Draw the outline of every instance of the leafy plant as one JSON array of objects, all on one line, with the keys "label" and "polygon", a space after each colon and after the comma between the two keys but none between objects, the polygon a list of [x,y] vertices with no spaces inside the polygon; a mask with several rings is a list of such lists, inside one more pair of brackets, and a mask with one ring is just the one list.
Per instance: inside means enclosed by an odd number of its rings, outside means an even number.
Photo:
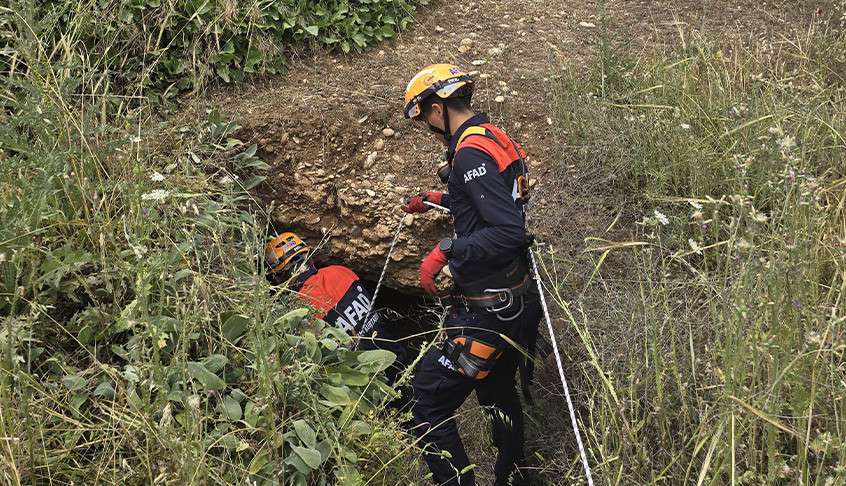
[{"label": "leafy plant", "polygon": [[[26,60],[34,56],[47,65],[62,67],[48,74],[63,77],[65,82],[93,97],[122,93],[142,97],[159,96],[167,99],[185,91],[202,89],[209,81],[238,82],[252,75],[282,73],[286,67],[286,52],[297,46],[318,46],[345,52],[359,51],[372,44],[392,37],[411,22],[415,5],[424,4],[426,0],[279,0],[244,2],[225,0],[120,0],[112,2],[57,2],[41,0],[14,0],[0,22],[0,37],[6,45],[0,52],[0,71],[6,76],[20,75],[36,67]],[[118,104],[126,99],[112,98],[102,102]]]},{"label": "leafy plant", "polygon": [[[150,484],[159,481],[181,484],[377,484],[408,476],[415,461],[382,462],[413,449],[407,436],[398,428],[399,418],[382,413],[382,405],[396,394],[385,383],[384,370],[395,358],[390,352],[352,352],[349,337],[315,319],[284,291],[271,296],[266,280],[256,271],[255,258],[265,242],[265,218],[246,190],[262,182],[266,165],[234,135],[238,127],[212,111],[205,119],[180,124],[130,123],[131,132],[69,108],[64,97],[74,89],[35,76],[31,59],[29,75],[16,81],[1,102],[6,121],[0,128],[0,316],[0,437],[13,439],[0,450],[2,482],[22,484],[45,482],[90,483]],[[123,115],[140,113],[129,108]]]}]

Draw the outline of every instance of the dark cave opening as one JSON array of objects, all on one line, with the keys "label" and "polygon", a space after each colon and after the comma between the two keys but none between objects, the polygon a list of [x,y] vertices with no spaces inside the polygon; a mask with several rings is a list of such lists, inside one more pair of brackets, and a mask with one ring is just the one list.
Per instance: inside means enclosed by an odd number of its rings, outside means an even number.
[{"label": "dark cave opening", "polygon": [[[439,322],[443,309],[437,299],[396,289],[387,286],[383,284],[379,289],[374,306],[380,313],[382,319],[392,327],[394,334],[412,352],[418,351],[424,341],[432,341],[435,337]],[[376,287],[376,282],[365,280],[363,282],[372,295]]]}]

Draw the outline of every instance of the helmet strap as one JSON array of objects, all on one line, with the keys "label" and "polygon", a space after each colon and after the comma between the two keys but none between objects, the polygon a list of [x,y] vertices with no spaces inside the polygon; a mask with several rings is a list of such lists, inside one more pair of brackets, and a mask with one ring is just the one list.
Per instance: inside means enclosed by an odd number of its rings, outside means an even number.
[{"label": "helmet strap", "polygon": [[442,102],[443,110],[443,114],[444,134],[445,142],[449,145],[451,141],[452,134],[450,128],[450,124],[448,111],[448,107],[446,102]]},{"label": "helmet strap", "polygon": [[[291,290],[298,292],[303,286],[308,279],[313,276],[317,273],[317,269],[315,265],[310,261],[305,261],[305,267],[302,272],[297,275],[291,285]],[[296,264],[300,265],[301,261]]]},{"label": "helmet strap", "polygon": [[442,118],[445,129],[441,129],[434,126],[427,122],[428,127],[431,132],[436,134],[442,136],[448,145],[450,144],[452,134],[451,133],[448,112],[448,108],[446,103],[442,103],[443,109],[443,113]]}]

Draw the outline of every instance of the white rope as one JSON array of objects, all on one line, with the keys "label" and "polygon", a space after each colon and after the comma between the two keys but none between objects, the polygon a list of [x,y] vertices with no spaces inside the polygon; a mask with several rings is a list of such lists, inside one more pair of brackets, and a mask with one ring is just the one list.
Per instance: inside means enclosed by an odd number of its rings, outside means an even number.
[{"label": "white rope", "polygon": [[443,211],[450,214],[450,210],[444,206],[428,201],[423,200],[423,204],[439,210]]},{"label": "white rope", "polygon": [[[565,394],[566,401],[568,406],[572,427],[577,443],[588,486],[594,486],[591,470],[582,440],[580,431],[571,398],[567,381],[564,374],[562,362],[547,305],[544,292],[539,273],[535,255],[533,250],[529,248],[529,253],[533,268],[534,278],[538,288],[541,303],[556,361],[558,371]],[[440,210],[449,213],[449,208],[426,201],[422,202],[429,206]]]},{"label": "white rope", "polygon": [[530,248],[529,252],[532,263],[535,278],[538,288],[543,311],[555,357],[558,370],[565,394],[566,401],[568,406],[573,430],[577,443],[588,486],[593,486],[591,470],[584,447],[566,379],[564,373],[560,354],[555,336],[544,293],[541,283],[536,260],[534,253]]},{"label": "white rope", "polygon": [[368,311],[365,317],[365,323],[370,315],[374,306],[388,266],[391,256],[399,238],[401,232],[404,226],[405,216],[400,218],[398,226],[387,254],[386,259],[372,297]]},{"label": "white rope", "polygon": [[[539,296],[547,326],[561,382],[564,390],[566,402],[568,407],[573,431],[575,436],[588,486],[594,486],[591,470],[583,443],[568,385],[563,369],[562,361],[547,305],[534,251],[529,248],[529,253],[533,269],[534,277],[539,292]],[[376,286],[370,308],[367,315],[369,316],[375,302],[393,251],[404,225],[405,217],[401,218],[392,242],[389,248],[385,263]],[[424,204],[450,214],[449,208],[427,201],[423,201]]]}]

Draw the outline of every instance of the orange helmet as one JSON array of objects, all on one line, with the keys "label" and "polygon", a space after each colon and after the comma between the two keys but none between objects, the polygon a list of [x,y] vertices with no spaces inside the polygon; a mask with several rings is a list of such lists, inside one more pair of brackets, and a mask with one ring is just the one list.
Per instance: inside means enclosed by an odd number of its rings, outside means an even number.
[{"label": "orange helmet", "polygon": [[268,270],[268,274],[278,274],[286,270],[292,262],[297,263],[304,259],[311,250],[297,235],[291,232],[287,232],[273,238],[266,246],[265,253],[265,260]]},{"label": "orange helmet", "polygon": [[442,99],[448,99],[460,88],[467,86],[472,86],[473,82],[470,75],[457,66],[450,64],[433,64],[423,69],[412,78],[405,91],[404,100],[404,114],[406,118],[413,119],[419,116],[422,112],[420,103],[431,95],[436,95]]}]

